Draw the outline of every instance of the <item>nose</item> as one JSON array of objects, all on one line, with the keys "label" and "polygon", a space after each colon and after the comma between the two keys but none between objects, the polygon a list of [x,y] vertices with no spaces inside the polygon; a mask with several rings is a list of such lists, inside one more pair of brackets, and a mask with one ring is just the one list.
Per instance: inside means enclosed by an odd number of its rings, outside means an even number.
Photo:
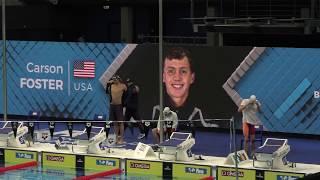
[{"label": "nose", "polygon": [[175,72],[173,78],[173,80],[178,81],[182,80],[182,76],[179,72]]}]

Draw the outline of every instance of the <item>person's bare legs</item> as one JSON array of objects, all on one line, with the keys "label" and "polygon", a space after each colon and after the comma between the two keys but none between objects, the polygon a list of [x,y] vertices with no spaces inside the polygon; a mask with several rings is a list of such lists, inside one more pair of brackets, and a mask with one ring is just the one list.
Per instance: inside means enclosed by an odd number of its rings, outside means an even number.
[{"label": "person's bare legs", "polygon": [[116,144],[118,144],[119,138],[119,127],[118,122],[115,122],[114,125],[114,130],[116,137]]},{"label": "person's bare legs", "polygon": [[255,143],[254,138],[255,140],[255,134],[251,134],[250,136],[250,140],[251,152],[251,156],[253,156],[255,152]]},{"label": "person's bare legs", "polygon": [[125,143],[124,142],[124,138],[123,140],[124,136],[124,124],[125,123],[121,122],[119,124],[119,139],[118,143],[121,144]]},{"label": "person's bare legs", "polygon": [[248,149],[249,151],[249,138],[245,136],[244,139],[244,149],[247,154],[249,153]]},{"label": "person's bare legs", "polygon": [[245,123],[243,123],[243,128],[244,142],[244,149],[245,151],[249,156],[248,152],[249,138],[249,128],[247,124]]},{"label": "person's bare legs", "polygon": [[158,143],[159,145],[160,139],[159,133],[157,128],[153,128],[152,131],[153,136],[154,140],[154,141],[157,145]]},{"label": "person's bare legs", "polygon": [[117,107],[120,108],[117,111],[117,119],[118,123],[117,121],[118,128],[117,135],[118,135],[117,140],[117,144],[123,144],[124,142],[124,121],[123,123],[124,118],[123,114],[123,110],[122,106]]}]

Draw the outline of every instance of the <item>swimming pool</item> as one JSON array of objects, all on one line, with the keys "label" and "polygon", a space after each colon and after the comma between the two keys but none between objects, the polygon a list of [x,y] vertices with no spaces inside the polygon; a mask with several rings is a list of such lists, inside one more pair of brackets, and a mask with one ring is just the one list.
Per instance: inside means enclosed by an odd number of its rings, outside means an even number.
[{"label": "swimming pool", "polygon": [[[0,174],[0,180],[17,180],[21,179],[26,180],[50,180],[65,179],[63,180],[75,179],[82,176],[87,175],[91,175],[102,171],[87,170],[83,171],[84,170],[78,170],[69,168],[49,167],[50,166],[46,167],[36,166],[38,167],[21,168],[23,169],[8,171],[4,173]],[[140,180],[152,180],[163,179],[165,178],[154,176],[148,176],[141,174],[130,174],[130,176],[126,175],[123,173],[124,174],[108,176],[96,178],[97,179],[111,179],[115,180],[119,179]],[[8,164],[5,165],[8,166]]]}]

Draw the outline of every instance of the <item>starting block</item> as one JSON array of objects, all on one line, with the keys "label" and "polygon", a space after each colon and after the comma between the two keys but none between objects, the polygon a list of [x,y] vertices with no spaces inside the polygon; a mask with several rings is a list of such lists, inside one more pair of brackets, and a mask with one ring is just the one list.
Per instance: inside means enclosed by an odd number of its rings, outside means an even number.
[{"label": "starting block", "polygon": [[167,140],[160,144],[159,145],[159,159],[161,159],[161,154],[165,154],[174,155],[176,161],[190,161],[194,160],[194,156],[191,151],[191,149],[195,143],[195,139],[193,138],[191,133],[187,133],[173,132],[170,137],[171,138]]},{"label": "starting block", "polygon": [[12,133],[12,128],[10,124],[7,122],[0,122],[2,127],[0,129],[0,146],[7,146],[8,135],[11,131]]},{"label": "starting block", "polygon": [[102,148],[102,142],[104,142],[106,138],[106,133],[105,135],[104,127],[92,126],[92,128],[89,137],[91,138],[89,139],[88,140],[88,135],[86,129],[83,130],[80,134],[75,136],[74,139],[76,139],[75,142],[72,147],[73,151],[76,152],[86,153],[99,154],[103,153]]},{"label": "starting block", "polygon": [[59,137],[55,142],[55,148],[58,150],[69,150],[68,146],[67,145],[65,141],[64,143],[64,139],[61,137]]},{"label": "starting block", "polygon": [[104,128],[103,127],[93,126],[92,127],[89,137],[91,138],[88,138],[87,130],[85,129],[80,133],[78,135],[74,136],[75,141],[76,139],[76,144],[87,145],[88,145],[90,139],[95,136],[104,132]]},{"label": "starting block", "polygon": [[25,140],[25,136],[28,132],[28,128],[27,126],[23,126],[23,123],[19,123],[19,127],[18,125],[17,130],[16,136],[14,136],[14,132],[12,131],[8,133],[8,137],[7,146],[10,147],[19,147],[17,148],[27,147],[26,141]]},{"label": "starting block", "polygon": [[104,150],[102,146],[102,141],[103,143],[106,139],[106,137],[105,132],[101,132],[103,133],[98,134],[90,139],[89,141],[88,148],[88,153],[96,154],[100,154],[104,152],[103,150]]},{"label": "starting block", "polygon": [[255,167],[270,168],[280,169],[286,167],[288,167],[288,163],[286,159],[286,155],[288,154],[290,150],[290,146],[288,145],[288,141],[287,139],[267,138],[263,145],[257,149],[254,155],[253,162],[253,166]]}]

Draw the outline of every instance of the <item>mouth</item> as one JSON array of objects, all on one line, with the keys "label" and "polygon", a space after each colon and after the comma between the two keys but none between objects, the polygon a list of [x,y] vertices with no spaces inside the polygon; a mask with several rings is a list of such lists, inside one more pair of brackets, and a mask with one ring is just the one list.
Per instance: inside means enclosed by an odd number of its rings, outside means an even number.
[{"label": "mouth", "polygon": [[172,84],[172,87],[176,89],[182,89],[183,88],[183,84]]}]

